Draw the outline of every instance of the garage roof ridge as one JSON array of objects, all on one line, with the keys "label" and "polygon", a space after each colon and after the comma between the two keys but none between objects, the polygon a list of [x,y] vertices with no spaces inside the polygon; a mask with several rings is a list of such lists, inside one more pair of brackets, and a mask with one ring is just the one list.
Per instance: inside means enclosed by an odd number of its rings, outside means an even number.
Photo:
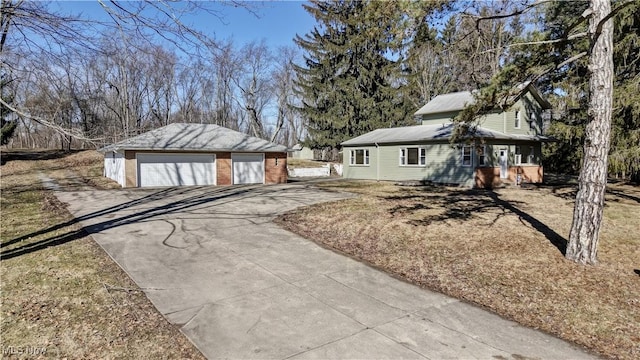
[{"label": "garage roof ridge", "polygon": [[139,150],[162,151],[172,150],[179,151],[212,151],[253,152],[287,152],[287,147],[224,127],[213,124],[173,123],[98,149],[101,152],[125,150]]}]

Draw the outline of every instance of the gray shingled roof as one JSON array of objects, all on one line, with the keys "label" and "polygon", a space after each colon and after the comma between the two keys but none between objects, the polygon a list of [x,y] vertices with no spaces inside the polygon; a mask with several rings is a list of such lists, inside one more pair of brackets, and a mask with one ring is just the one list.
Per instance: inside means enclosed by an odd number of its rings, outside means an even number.
[{"label": "gray shingled roof", "polygon": [[169,150],[192,151],[228,151],[251,152],[284,152],[288,150],[285,146],[276,144],[223,127],[211,124],[197,124],[175,123],[142,134],[132,138],[98,149],[103,152],[122,150]]},{"label": "gray shingled roof", "polygon": [[[458,92],[439,95],[434,98],[413,114],[416,115],[435,114],[462,110],[467,106],[476,103],[471,91],[464,91],[462,92]],[[533,84],[529,81],[516,85],[506,102],[509,103],[515,103],[522,95],[528,91],[535,97],[542,107],[544,109],[551,109],[551,104],[544,98]]]},{"label": "gray shingled roof", "polygon": [[439,113],[462,110],[468,105],[473,104],[475,100],[471,92],[467,91],[462,92],[458,92],[438,95],[418,110],[414,115],[419,115]]},{"label": "gray shingled roof", "polygon": [[[342,146],[358,146],[362,145],[416,143],[420,142],[439,141],[448,141],[452,134],[454,127],[453,123],[442,125],[421,125],[405,127],[378,129],[341,143]],[[508,140],[535,141],[551,141],[551,138],[543,136],[507,134],[477,126],[474,136],[478,138]]]}]

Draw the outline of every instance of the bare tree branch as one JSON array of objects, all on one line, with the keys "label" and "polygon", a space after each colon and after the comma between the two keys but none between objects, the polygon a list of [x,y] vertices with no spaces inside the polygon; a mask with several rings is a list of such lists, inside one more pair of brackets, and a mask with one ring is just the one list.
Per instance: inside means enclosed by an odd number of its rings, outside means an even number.
[{"label": "bare tree branch", "polygon": [[521,8],[517,9],[509,13],[505,14],[497,14],[485,16],[475,15],[477,14],[471,14],[466,11],[462,12],[462,16],[473,17],[471,18],[476,18],[476,27],[479,28],[481,21],[490,20],[495,20],[514,17],[515,16],[521,15],[527,12],[536,7],[556,0],[540,0]]},{"label": "bare tree branch", "polygon": [[[502,48],[509,48],[518,46],[535,45],[554,44],[572,40],[584,37],[588,35],[586,32],[576,33],[565,38],[556,39],[552,40],[546,40],[527,42],[520,42],[506,45]],[[481,53],[493,52],[494,51],[500,50],[498,47],[493,49],[486,50]]]},{"label": "bare tree branch", "polygon": [[84,135],[79,129],[68,129],[54,123],[41,117],[31,115],[25,111],[16,108],[7,103],[4,99],[0,98],[0,103],[8,109],[13,112],[19,116],[33,121],[53,130],[62,135],[71,137],[82,141],[86,141],[94,144],[98,141],[103,139],[101,138],[89,138]]}]

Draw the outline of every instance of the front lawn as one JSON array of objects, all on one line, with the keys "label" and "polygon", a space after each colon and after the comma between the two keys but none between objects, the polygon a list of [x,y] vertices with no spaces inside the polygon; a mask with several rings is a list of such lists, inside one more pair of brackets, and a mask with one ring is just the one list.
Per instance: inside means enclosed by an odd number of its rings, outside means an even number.
[{"label": "front lawn", "polygon": [[15,355],[20,358],[119,359],[162,358],[203,358],[201,354],[177,328],[168,323],[133,282],[90,237],[86,235],[65,208],[45,186],[57,188],[61,191],[73,191],[90,188],[112,188],[118,185],[102,177],[102,156],[94,151],[67,153],[56,151],[3,151],[1,173],[1,215],[0,224],[1,318],[2,356]]},{"label": "front lawn", "polygon": [[424,187],[399,186],[384,182],[343,181],[323,183],[323,187],[330,190],[356,192],[358,197],[338,202],[318,204],[281,216],[278,221],[284,227],[310,239],[353,256],[414,283],[485,307],[505,317],[574,342],[610,358],[640,359],[640,220],[640,188],[630,186],[610,186],[599,248],[599,266],[587,267],[565,260],[563,253],[571,224],[575,189],[574,185],[522,189],[509,188],[490,191],[430,186]]}]

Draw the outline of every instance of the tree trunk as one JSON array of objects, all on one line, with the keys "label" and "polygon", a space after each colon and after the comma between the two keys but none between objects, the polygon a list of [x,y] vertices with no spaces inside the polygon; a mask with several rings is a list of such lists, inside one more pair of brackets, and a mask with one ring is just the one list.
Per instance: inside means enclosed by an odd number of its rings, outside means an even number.
[{"label": "tree trunk", "polygon": [[607,181],[608,155],[610,144],[613,86],[613,20],[609,19],[601,25],[601,21],[611,12],[611,5],[610,0],[591,0],[592,15],[589,25],[589,31],[591,38],[591,45],[589,61],[590,81],[589,87],[590,95],[588,113],[588,123],[586,128],[583,163],[579,179],[579,185],[574,208],[573,219],[566,254],[566,258],[582,264],[596,264],[598,239],[603,216],[604,202]]}]

